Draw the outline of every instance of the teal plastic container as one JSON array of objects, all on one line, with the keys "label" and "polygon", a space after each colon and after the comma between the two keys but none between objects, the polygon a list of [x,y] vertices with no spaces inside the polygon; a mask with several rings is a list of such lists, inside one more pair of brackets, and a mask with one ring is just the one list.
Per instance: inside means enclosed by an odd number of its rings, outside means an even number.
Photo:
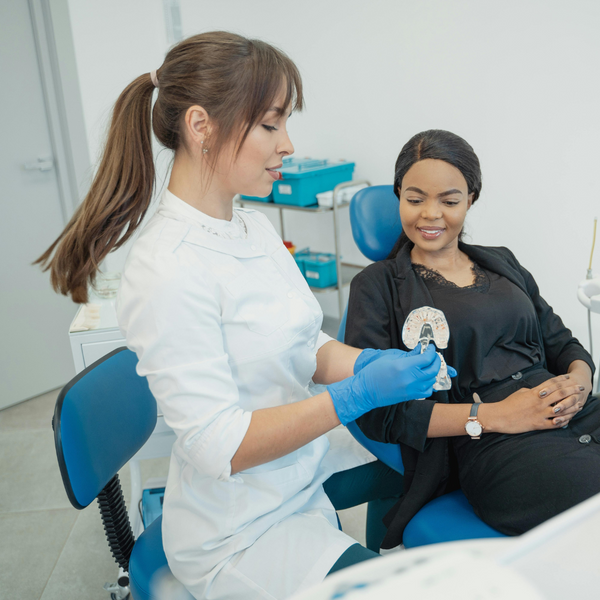
[{"label": "teal plastic container", "polygon": [[163,503],[165,488],[160,488],[144,489],[142,496],[142,513],[144,528],[146,528],[157,518],[162,514]]},{"label": "teal plastic container", "polygon": [[306,160],[298,164],[285,165],[280,169],[284,179],[274,182],[272,194],[274,202],[280,204],[290,204],[298,206],[309,206],[317,204],[316,194],[332,190],[340,183],[352,180],[355,163],[349,162],[334,162],[327,160]]},{"label": "teal plastic container", "polygon": [[[286,167],[294,165],[298,165],[307,162],[313,161],[313,159],[307,158],[285,157],[282,160],[283,165],[281,170]],[[265,197],[257,197],[241,195],[242,200],[247,200],[265,202],[274,202],[273,193],[272,193]]]},{"label": "teal plastic container", "polygon": [[298,251],[294,254],[294,258],[299,269],[303,276],[305,276],[304,263],[303,256],[299,255]]},{"label": "teal plastic container", "polygon": [[309,248],[305,248],[301,250],[296,250],[294,257],[299,269],[304,277],[305,275],[304,259],[310,257],[311,253]]},{"label": "teal plastic container", "polygon": [[295,253],[295,259],[300,269],[310,286],[318,288],[324,288],[336,285],[337,281],[336,264],[335,254],[327,253],[311,252],[308,248]]}]

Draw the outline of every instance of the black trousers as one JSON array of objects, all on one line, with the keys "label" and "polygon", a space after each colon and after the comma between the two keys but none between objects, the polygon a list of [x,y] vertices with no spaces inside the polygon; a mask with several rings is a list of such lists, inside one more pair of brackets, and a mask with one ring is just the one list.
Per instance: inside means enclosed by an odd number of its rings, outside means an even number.
[{"label": "black trousers", "polygon": [[[479,517],[497,530],[508,535],[518,535],[532,528],[600,492],[600,400],[591,396],[582,410],[571,420],[568,428],[538,431],[514,435],[490,433],[482,436],[481,440],[472,440],[466,436],[452,439],[452,444],[457,461],[460,486]],[[512,383],[487,395],[481,395],[483,402],[500,401],[521,387],[534,387],[553,375],[538,370],[524,377],[525,381]]]}]

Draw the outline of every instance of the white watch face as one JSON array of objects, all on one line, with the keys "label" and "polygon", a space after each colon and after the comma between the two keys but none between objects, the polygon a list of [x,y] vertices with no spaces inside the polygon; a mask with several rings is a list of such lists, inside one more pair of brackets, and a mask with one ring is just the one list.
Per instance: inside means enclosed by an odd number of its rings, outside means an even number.
[{"label": "white watch face", "polygon": [[477,421],[468,421],[465,427],[467,434],[471,436],[480,436],[483,429],[481,424]]}]

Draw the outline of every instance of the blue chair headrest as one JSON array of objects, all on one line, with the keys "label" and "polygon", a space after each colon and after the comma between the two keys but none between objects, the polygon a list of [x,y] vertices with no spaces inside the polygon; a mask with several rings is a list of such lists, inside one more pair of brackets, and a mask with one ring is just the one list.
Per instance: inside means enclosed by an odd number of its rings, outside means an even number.
[{"label": "blue chair headrest", "polygon": [[372,261],[378,261],[387,257],[401,234],[402,228],[399,213],[399,202],[393,191],[393,185],[378,185],[362,189],[353,196],[350,207],[350,216],[352,232],[355,242],[363,254]]},{"label": "blue chair headrest", "polygon": [[80,509],[89,505],[112,478],[136,453],[150,436],[157,422],[157,406],[146,379],[136,374],[137,356],[127,348],[120,348],[102,358],[83,371],[64,387],[57,400],[53,422],[56,448],[61,473],[67,494],[74,507]]}]

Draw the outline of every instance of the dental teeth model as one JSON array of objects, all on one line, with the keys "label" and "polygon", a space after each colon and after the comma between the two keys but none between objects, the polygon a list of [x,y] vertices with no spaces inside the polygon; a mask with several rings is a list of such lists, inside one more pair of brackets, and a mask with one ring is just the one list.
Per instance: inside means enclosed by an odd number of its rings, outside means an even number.
[{"label": "dental teeth model", "polygon": [[[414,310],[409,314],[404,324],[402,332],[402,339],[407,348],[412,349],[420,344],[422,353],[426,350],[430,342],[434,342],[437,348],[442,349],[447,348],[450,334],[447,321],[443,312],[437,309],[425,306]],[[447,366],[442,355],[438,352],[441,362],[441,366],[434,385],[433,389],[437,391],[450,390],[451,382],[447,372]]]}]

